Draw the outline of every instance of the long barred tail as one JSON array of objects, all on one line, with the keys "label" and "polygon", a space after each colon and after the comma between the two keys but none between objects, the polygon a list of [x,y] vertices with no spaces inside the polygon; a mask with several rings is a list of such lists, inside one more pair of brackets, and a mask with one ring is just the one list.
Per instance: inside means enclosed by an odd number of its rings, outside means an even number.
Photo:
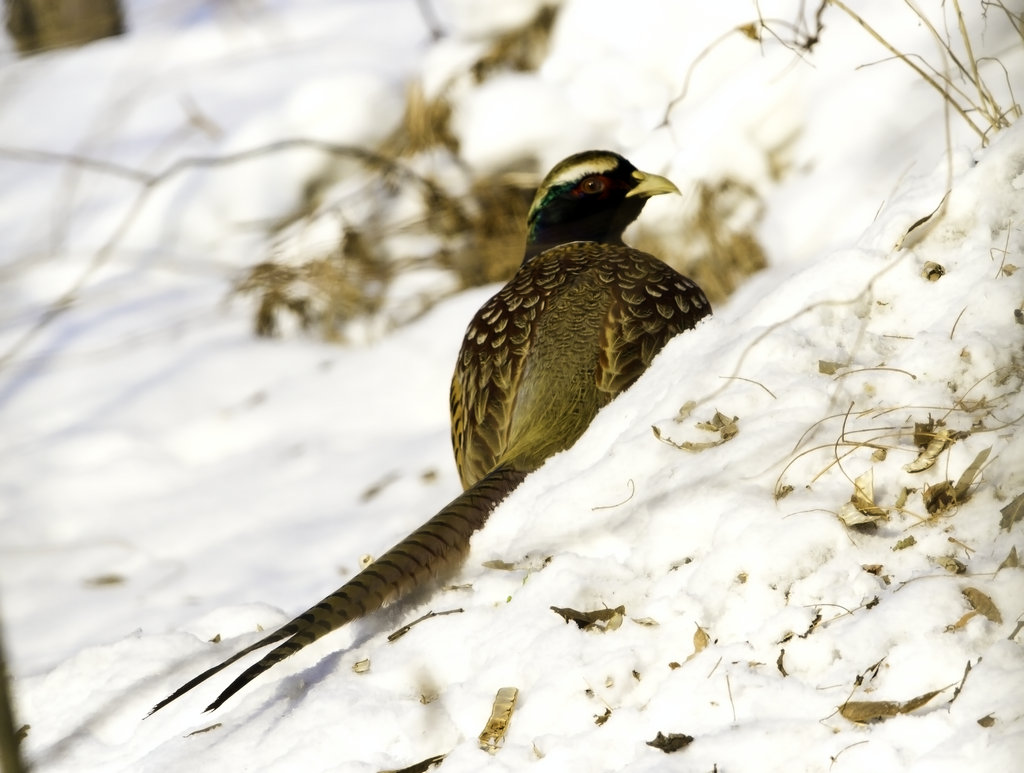
[{"label": "long barred tail", "polygon": [[238,676],[204,711],[212,711],[254,679],[278,663],[330,632],[354,620],[368,615],[388,603],[403,597],[443,572],[453,569],[465,558],[471,535],[483,526],[492,511],[523,479],[526,473],[505,467],[498,467],[457,497],[436,515],[337,590],[281,628],[192,679],[155,706],[148,714],[154,713],[246,655],[273,643],[282,642]]}]

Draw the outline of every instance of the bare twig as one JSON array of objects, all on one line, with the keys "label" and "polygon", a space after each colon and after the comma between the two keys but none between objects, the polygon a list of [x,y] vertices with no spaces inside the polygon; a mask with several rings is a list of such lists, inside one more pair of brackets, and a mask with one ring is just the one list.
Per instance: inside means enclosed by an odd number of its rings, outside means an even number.
[{"label": "bare twig", "polygon": [[425,614],[391,633],[387,638],[390,643],[405,635],[414,626],[422,622],[436,617],[459,613],[463,613],[464,609],[460,608],[456,608],[439,612],[429,611]]}]

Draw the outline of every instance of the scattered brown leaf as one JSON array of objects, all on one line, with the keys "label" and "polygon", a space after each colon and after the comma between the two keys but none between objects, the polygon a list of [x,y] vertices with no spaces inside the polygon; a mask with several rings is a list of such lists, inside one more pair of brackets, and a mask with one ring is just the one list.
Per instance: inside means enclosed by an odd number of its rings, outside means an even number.
[{"label": "scattered brown leaf", "polygon": [[926,485],[922,492],[922,498],[926,509],[930,515],[938,515],[954,506],[958,501],[954,487],[949,479],[933,485]]},{"label": "scattered brown leaf", "polygon": [[962,593],[974,609],[979,613],[991,621],[997,624],[1002,624],[1003,620],[1001,613],[989,596],[976,588],[972,587],[962,589]]},{"label": "scattered brown leaf", "polygon": [[917,473],[928,469],[933,466],[939,454],[949,446],[953,440],[952,434],[946,427],[930,433],[923,429],[921,424],[915,424],[915,432],[914,436],[915,442],[920,446],[919,439],[926,437],[929,438],[916,459],[912,462],[904,466],[904,470],[910,473]]},{"label": "scattered brown leaf", "polygon": [[659,731],[653,740],[646,742],[646,745],[659,749],[666,753],[672,753],[684,748],[690,744],[694,739],[693,737],[685,734],[677,733],[670,733],[666,735]]},{"label": "scattered brown leaf", "polygon": [[965,573],[967,568],[965,564],[954,557],[950,556],[929,556],[931,561],[943,569],[953,574],[961,574]]},{"label": "scattered brown leaf", "polygon": [[910,494],[917,491],[917,488],[903,487],[898,495],[894,504],[895,509],[902,511]]},{"label": "scattered brown leaf", "polygon": [[847,366],[849,364],[824,360],[819,360],[818,365],[819,373],[826,375],[833,375],[842,368]]},{"label": "scattered brown leaf", "polygon": [[924,694],[904,702],[890,701],[848,701],[839,707],[840,714],[849,721],[861,724],[881,721],[902,714],[907,714],[924,705],[942,690],[936,690]]},{"label": "scattered brown leaf", "polygon": [[716,440],[703,442],[681,441],[674,441],[663,434],[659,427],[652,425],[652,430],[656,438],[676,448],[693,452],[700,452],[720,445],[735,437],[739,430],[737,425],[738,417],[730,418],[717,411],[709,421],[703,422],[697,422],[696,427],[707,432],[716,433],[720,436]]},{"label": "scattered brown leaf", "polygon": [[905,549],[912,546],[916,544],[916,539],[913,534],[898,541],[892,549],[894,552]]},{"label": "scattered brown leaf", "polygon": [[875,503],[873,485],[873,468],[869,468],[866,472],[857,477],[854,481],[854,491],[849,502],[845,503],[839,513],[839,517],[847,526],[851,526],[874,522],[886,516],[886,510]]},{"label": "scattered brown leaf", "polygon": [[774,498],[777,500],[784,498],[794,490],[793,486],[789,484],[784,484],[784,485],[777,487],[774,493]]},{"label": "scattered brown leaf", "polygon": [[1008,530],[1016,523],[1020,522],[1024,517],[1024,491],[1015,497],[1011,502],[1000,510],[1001,515],[1000,524],[1001,529]]},{"label": "scattered brown leaf", "polygon": [[561,616],[567,622],[575,622],[580,629],[587,630],[612,631],[620,627],[625,615],[625,607],[620,605],[614,609],[603,609],[586,612],[582,612],[571,608],[550,607],[552,611]]},{"label": "scattered brown leaf", "polygon": [[979,452],[971,463],[961,475],[954,487],[955,494],[958,501],[963,502],[968,498],[968,490],[980,472],[992,449],[989,447]]},{"label": "scattered brown leaf", "polygon": [[696,625],[696,629],[693,635],[693,640],[694,652],[689,655],[686,660],[688,661],[695,657],[701,652],[706,649],[710,642],[710,638],[705,629],[698,625]]},{"label": "scattered brown leaf", "polygon": [[1016,547],[1014,545],[1007,556],[999,566],[997,571],[1006,568],[1018,568],[1020,565]]}]

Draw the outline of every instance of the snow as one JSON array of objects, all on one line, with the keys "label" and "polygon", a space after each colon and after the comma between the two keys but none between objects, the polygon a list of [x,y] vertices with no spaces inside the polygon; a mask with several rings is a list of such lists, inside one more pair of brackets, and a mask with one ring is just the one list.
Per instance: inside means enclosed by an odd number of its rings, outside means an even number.
[{"label": "snow", "polygon": [[[447,434],[447,383],[465,324],[495,287],[459,292],[407,326],[334,345],[293,333],[271,341],[252,336],[250,302],[228,295],[233,279],[269,252],[260,222],[287,215],[330,159],[306,148],[250,163],[184,171],[155,186],[124,236],[113,238],[140,192],[140,182],[12,154],[12,148],[77,154],[159,174],[181,158],[220,156],[294,136],[370,145],[395,128],[408,81],[442,82],[472,47],[528,18],[541,3],[437,2],[437,17],[450,36],[433,42],[419,3],[406,0],[221,4],[134,1],[129,36],[6,63],[0,71],[0,309],[0,604],[25,757],[39,771],[289,770],[380,771],[447,754],[440,771],[980,771],[1013,770],[1024,752],[1023,569],[1001,566],[1013,548],[1024,553],[1021,522],[1002,529],[1000,511],[1024,491],[1022,276],[1024,125],[980,138],[925,83],[832,5],[814,51],[800,55],[768,35],[757,43],[732,30],[758,18],[752,3],[718,4],[699,13],[673,0],[564,2],[540,71],[502,75],[453,90],[454,124],[470,166],[488,172],[532,156],[544,167],[585,146],[611,147],[687,189],[700,180],[737,179],[759,193],[766,207],[758,232],[770,261],[707,321],[671,342],[642,380],[600,414],[576,447],[551,459],[496,510],[450,589],[434,589],[325,638],[271,670],[211,716],[200,711],[236,671],[219,676],[143,722],[149,707],[187,680],[291,618],[430,516],[459,490]],[[962,2],[977,57],[999,57],[982,69],[1004,106],[1024,92],[1024,50],[998,9]],[[933,38],[908,9],[873,0],[856,9],[901,49],[941,64]],[[992,449],[965,502],[932,516],[921,500],[924,487],[956,480],[985,448]],[[961,435],[926,472],[912,473],[914,424],[933,418]],[[492,757],[477,744],[498,688],[515,685],[520,695],[502,748]],[[838,515],[868,470],[885,517],[873,529],[846,527]],[[923,707],[860,725],[836,712],[848,700],[905,702],[940,689]],[[618,629],[585,632],[552,613],[550,606],[592,610],[625,606]],[[721,440],[704,427],[717,413],[736,419],[737,435],[697,452],[671,445]],[[654,202],[641,219],[665,233],[683,205]],[[694,742],[669,756],[645,744],[660,732],[692,735]],[[796,19],[801,2],[759,3],[763,19]],[[40,314],[84,276],[67,309],[36,330]],[[972,611],[966,588],[990,597],[1002,622]],[[391,643],[386,635],[429,611],[464,610],[422,622]],[[934,282],[922,276],[927,261],[946,269]],[[938,3],[920,4],[941,29]]]}]

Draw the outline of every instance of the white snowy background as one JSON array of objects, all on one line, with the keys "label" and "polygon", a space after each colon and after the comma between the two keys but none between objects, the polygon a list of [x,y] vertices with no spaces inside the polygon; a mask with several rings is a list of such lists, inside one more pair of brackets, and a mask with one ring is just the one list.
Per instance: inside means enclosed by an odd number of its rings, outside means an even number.
[{"label": "white snowy background", "polygon": [[[824,9],[821,38],[808,53],[783,44],[800,17],[813,29],[815,8],[796,1],[565,0],[539,71],[497,74],[477,86],[460,74],[498,34],[531,19],[539,1],[432,0],[444,37],[433,40],[420,5],[412,0],[131,0],[127,36],[19,60],[4,43],[0,102],[0,606],[25,756],[36,771],[374,771],[399,769],[447,753],[439,771],[1012,771],[1024,760],[1024,576],[1010,552],[1024,553],[1024,525],[1000,512],[1024,491],[1024,324],[1024,122],[982,138],[924,81],[835,5]],[[363,325],[344,346],[289,330],[275,340],[252,335],[252,302],[229,294],[239,275],[268,255],[265,222],[288,214],[331,159],[305,148],[220,167],[185,168],[145,190],[143,179],[60,159],[71,154],[157,175],[186,157],[219,157],[295,136],[373,148],[399,124],[408,83],[416,79],[435,92],[450,83],[454,127],[467,167],[482,175],[531,156],[542,171],[572,151],[606,146],[691,191],[699,180],[738,179],[764,199],[757,233],[770,262],[698,329],[674,340],[635,387],[601,413],[577,447],[550,460],[495,512],[449,590],[437,590],[332,635],[271,670],[211,716],[200,711],[240,668],[229,670],[143,722],[150,707],[182,683],[302,611],[435,512],[459,490],[448,440],[447,383],[466,322],[496,286],[455,294],[406,327]],[[1000,7],[960,0],[981,76],[1007,109],[1024,96],[1024,44]],[[979,99],[908,4],[866,0],[854,9],[900,50],[949,74],[968,99]],[[501,749],[492,757],[477,744],[497,689],[514,685],[520,696]],[[914,425],[933,418],[956,436],[928,470],[912,474]],[[984,449],[992,449],[961,500],[933,515],[921,497],[925,487],[957,481]],[[856,479],[870,470],[881,517],[873,528],[843,524]],[[854,722],[837,710],[848,701],[907,702],[936,690],[929,702],[875,722]],[[617,630],[582,631],[548,608],[626,608]],[[919,8],[963,51],[952,5],[920,0]],[[697,453],[659,441],[710,443],[715,412],[736,420],[737,435]],[[657,200],[641,220],[671,233],[688,202]],[[452,279],[433,273],[410,280],[409,295],[450,289]],[[694,738],[671,755],[645,744],[662,731]],[[429,611],[465,611],[425,621],[391,644],[386,634]],[[761,16],[779,37],[735,32]],[[930,260],[946,271],[932,282],[923,275]],[[770,159],[781,151],[787,171],[779,178]],[[482,566],[495,559],[518,565],[510,572]]]}]

